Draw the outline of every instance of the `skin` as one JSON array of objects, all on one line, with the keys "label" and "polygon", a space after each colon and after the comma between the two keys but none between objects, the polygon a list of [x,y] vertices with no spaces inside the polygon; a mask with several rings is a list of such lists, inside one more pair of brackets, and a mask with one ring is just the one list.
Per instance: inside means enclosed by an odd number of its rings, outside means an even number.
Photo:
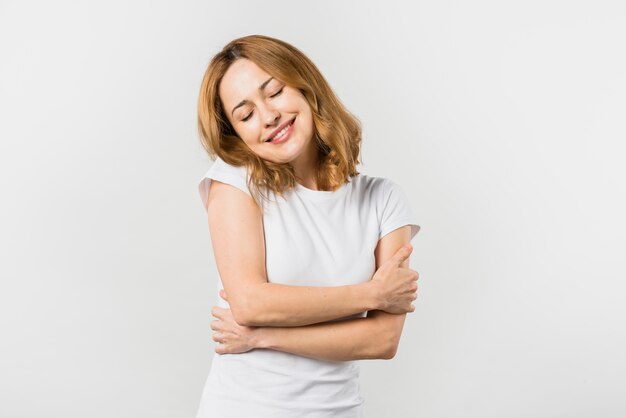
[{"label": "skin", "polygon": [[[221,343],[215,349],[220,354],[242,353],[255,348],[268,348],[314,358],[339,361],[372,358],[388,359],[395,355],[407,312],[415,309],[411,303],[417,296],[417,272],[409,269],[410,227],[404,226],[388,234],[380,240],[375,251],[377,273],[372,280],[359,285],[328,287],[291,286],[269,283],[265,274],[262,219],[250,196],[232,186],[213,180],[208,202],[209,222],[218,269],[226,291],[222,294],[232,309],[213,308],[212,313],[217,319],[211,323],[214,340]],[[247,59],[240,59],[232,64],[223,77],[219,93],[230,122],[238,136],[258,155],[268,161],[292,164],[300,185],[318,191],[314,172],[316,153],[311,109],[301,92],[273,78],[262,91],[258,88],[271,76]],[[296,117],[293,130],[288,140],[280,144],[265,143],[276,127]],[[335,322],[323,322],[367,310],[368,317]],[[248,103],[232,110],[245,99]]]},{"label": "skin", "polygon": [[[310,106],[300,91],[287,85],[276,78],[272,79],[261,92],[257,88],[272,76],[262,70],[252,61],[245,59],[239,59],[232,64],[222,78],[219,93],[229,120],[239,137],[246,143],[253,152],[265,160],[277,163],[290,163],[301,185],[317,191],[314,169],[317,155],[315,142],[313,138],[313,121]],[[264,142],[274,130],[295,117],[297,117],[289,140],[280,144],[274,144]],[[249,103],[236,109],[233,114],[232,109],[244,99],[248,99]]]},{"label": "skin", "polygon": [[[378,310],[369,311],[366,318],[361,318],[296,327],[253,327],[239,325],[234,319],[230,310],[215,307],[212,315],[217,319],[211,322],[213,333],[213,340],[219,343],[214,350],[220,354],[233,354],[242,353],[257,348],[271,349],[322,360],[341,361],[372,359],[392,359],[396,354],[407,314],[392,314]],[[402,247],[410,240],[410,226],[404,226],[384,236],[379,242],[375,251],[376,268],[395,266],[408,268],[409,263],[408,250],[403,252]],[[228,298],[227,294],[223,292],[222,297]]]}]

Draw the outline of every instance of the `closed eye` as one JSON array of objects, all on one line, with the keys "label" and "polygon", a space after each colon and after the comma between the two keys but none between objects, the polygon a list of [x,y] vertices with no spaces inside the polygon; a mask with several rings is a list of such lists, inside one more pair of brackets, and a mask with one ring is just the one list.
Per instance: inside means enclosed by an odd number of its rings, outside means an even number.
[{"label": "closed eye", "polygon": [[[270,96],[271,97],[273,98],[281,94],[284,88],[283,86],[277,93],[276,93]],[[242,118],[242,121],[246,122],[245,121],[249,120],[253,113],[254,112],[250,112],[243,120]]]},{"label": "closed eye", "polygon": [[282,93],[282,92],[284,88],[281,88],[278,92],[271,96],[269,97],[275,97]]}]

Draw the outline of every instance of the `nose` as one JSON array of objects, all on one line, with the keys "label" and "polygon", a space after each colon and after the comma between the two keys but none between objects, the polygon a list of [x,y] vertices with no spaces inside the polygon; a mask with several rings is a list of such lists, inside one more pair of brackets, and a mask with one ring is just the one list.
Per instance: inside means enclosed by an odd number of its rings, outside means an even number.
[{"label": "nose", "polygon": [[265,125],[268,127],[273,125],[277,122],[276,121],[280,119],[280,112],[278,112],[278,110],[271,108],[267,108],[264,115]]}]

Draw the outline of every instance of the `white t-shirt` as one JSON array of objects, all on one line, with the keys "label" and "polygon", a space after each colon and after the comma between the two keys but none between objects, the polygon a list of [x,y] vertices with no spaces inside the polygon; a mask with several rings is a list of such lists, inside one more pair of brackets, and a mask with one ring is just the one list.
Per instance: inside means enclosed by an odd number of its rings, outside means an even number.
[{"label": "white t-shirt", "polygon": [[[358,174],[335,192],[308,189],[299,184],[282,197],[271,193],[272,202],[264,204],[263,221],[265,236],[267,278],[268,282],[304,286],[335,286],[357,284],[370,280],[375,272],[375,249],[379,240],[388,233],[405,225],[411,225],[411,240],[420,228],[402,189],[389,179]],[[359,365],[357,361],[325,361],[267,349],[255,349],[245,353],[220,355],[214,352],[211,368],[204,389],[196,418],[221,418],[270,417],[275,418],[326,417],[343,418],[362,417],[363,400],[359,390]],[[218,157],[200,182],[199,189],[205,210],[211,179],[230,184],[249,194],[245,167],[231,166]],[[218,296],[218,305],[227,308],[229,304]],[[366,317],[365,312],[345,318]],[[224,287],[219,280],[218,290]]]}]

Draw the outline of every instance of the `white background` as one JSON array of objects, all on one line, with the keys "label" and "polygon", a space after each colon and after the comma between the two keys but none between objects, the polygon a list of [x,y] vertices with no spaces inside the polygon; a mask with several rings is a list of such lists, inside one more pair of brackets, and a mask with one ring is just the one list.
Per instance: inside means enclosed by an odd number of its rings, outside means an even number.
[{"label": "white background", "polygon": [[257,33],[280,38],[298,47],[314,61],[347,107],[364,122],[363,173],[391,178],[404,188],[423,229],[415,238],[411,266],[421,273],[417,310],[407,318],[399,352],[392,361],[362,361],[362,387],[367,417],[494,417],[620,417],[625,415],[625,226],[626,6],[620,1],[434,1],[426,2],[158,1],[57,2],[0,1],[0,257],[0,417],[95,418],[194,417],[214,349],[209,327],[217,277],[205,215],[196,185],[211,164],[196,135],[196,102],[201,78],[211,56],[232,38]]}]

